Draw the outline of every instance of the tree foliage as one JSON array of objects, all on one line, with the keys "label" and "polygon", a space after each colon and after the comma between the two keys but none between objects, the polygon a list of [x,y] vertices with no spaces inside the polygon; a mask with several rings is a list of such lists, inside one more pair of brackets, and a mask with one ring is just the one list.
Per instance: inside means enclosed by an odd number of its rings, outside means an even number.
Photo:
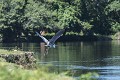
[{"label": "tree foliage", "polygon": [[111,26],[111,31],[112,29],[113,33],[119,32],[120,30],[120,1],[118,0],[110,0],[109,4],[107,5],[105,9],[106,11],[105,10],[107,17],[108,15],[108,19]]},{"label": "tree foliage", "polygon": [[34,36],[34,32],[36,31],[45,30],[50,31],[50,30],[54,31],[65,28],[69,31],[77,32],[78,33],[82,32],[85,35],[91,35],[98,34],[107,35],[115,33],[120,31],[120,1],[118,0],[1,0],[0,5],[0,32],[2,36],[3,34],[3,39],[8,40],[9,38],[17,40],[23,36],[27,36],[26,37],[30,36]]}]

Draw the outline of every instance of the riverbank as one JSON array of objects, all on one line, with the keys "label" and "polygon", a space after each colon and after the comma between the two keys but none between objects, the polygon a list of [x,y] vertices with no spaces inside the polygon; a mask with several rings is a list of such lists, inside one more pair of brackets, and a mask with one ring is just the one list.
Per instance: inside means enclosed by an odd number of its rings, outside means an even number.
[{"label": "riverbank", "polygon": [[43,66],[39,66],[37,65],[35,57],[33,52],[29,52],[15,51],[17,50],[11,51],[0,49],[0,80],[7,80],[9,78],[11,80],[57,80],[55,79],[60,80],[75,80],[74,78],[67,76],[64,74],[62,74],[50,73],[48,69],[46,68],[48,67]]},{"label": "riverbank", "polygon": [[[66,34],[62,34],[64,35],[60,37],[57,41],[63,42],[76,41],[101,41],[116,40],[116,39],[119,40],[120,38],[120,32],[117,33],[113,35],[102,35],[98,34],[92,35],[84,35],[76,33],[71,33],[67,32]],[[9,37],[9,39],[7,38],[1,38],[0,42],[1,41],[2,42],[38,42],[43,41],[40,37],[35,34],[31,35],[25,36],[22,36],[18,38],[14,37],[13,39],[13,37]],[[43,35],[41,36],[43,36],[49,40],[50,39],[56,34],[54,33],[47,33]]]},{"label": "riverbank", "polygon": [[36,64],[36,59],[33,52],[25,52],[17,50],[8,50],[0,49],[0,56],[1,60],[4,60],[5,62],[12,63],[23,66],[25,68],[34,68],[35,67],[34,64]]},{"label": "riverbank", "polygon": [[27,69],[22,68],[19,66],[15,64],[3,62],[1,63],[0,61],[0,80],[9,80],[7,79],[12,80],[76,80],[74,78],[67,76],[63,74],[59,74],[59,75],[54,73],[50,73],[46,70],[45,69],[45,68],[30,69],[29,70]]},{"label": "riverbank", "polygon": [[[73,78],[73,76],[68,76],[69,74],[68,72],[58,73],[49,72],[49,68],[48,70],[49,66],[47,69],[47,66],[37,65],[36,60],[34,56],[34,53],[33,52],[29,52],[15,51],[17,50],[11,51],[0,49],[0,80],[7,80],[8,78],[12,80],[75,80],[77,79]],[[94,73],[88,73],[83,75],[79,74],[82,76],[78,77],[78,79],[76,80],[86,80],[84,79],[90,80],[93,78],[90,76],[98,76],[98,74]],[[32,67],[29,66],[33,65],[32,66]]]},{"label": "riverbank", "polygon": [[[64,35],[66,36],[62,36],[56,41],[63,42],[69,42],[73,41],[71,42],[78,41],[103,41],[108,40],[106,41],[110,40],[117,39],[113,37],[113,38],[110,36],[101,36],[103,35],[99,36],[101,35],[97,36],[87,36],[73,35]],[[3,40],[3,42],[38,42],[44,41],[39,37],[37,36],[30,36],[28,37],[21,37],[20,39],[16,40],[10,40],[9,38],[9,41],[7,40]],[[54,36],[52,35],[45,35],[44,37],[49,40],[50,39]]]},{"label": "riverbank", "polygon": [[[97,36],[87,36],[73,35],[64,35],[66,36],[62,36],[56,41],[63,42],[72,42],[76,41],[74,42],[79,41],[109,41],[114,39],[110,36],[99,36],[101,35]],[[32,37],[28,37],[28,39],[24,40],[21,41],[23,42],[42,42],[43,41],[40,37],[36,36]],[[43,36],[49,40],[54,36]]]}]

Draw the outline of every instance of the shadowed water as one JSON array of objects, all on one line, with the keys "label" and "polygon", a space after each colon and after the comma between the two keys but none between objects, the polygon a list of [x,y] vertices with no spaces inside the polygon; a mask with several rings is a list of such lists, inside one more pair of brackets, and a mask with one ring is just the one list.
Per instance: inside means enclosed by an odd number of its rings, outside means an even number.
[{"label": "shadowed water", "polygon": [[44,65],[49,64],[53,65],[50,68],[50,70],[54,72],[59,72],[57,73],[64,71],[71,71],[72,75],[76,77],[77,77],[84,73],[91,72],[96,72],[100,75],[99,80],[120,80],[120,41],[99,41],[95,42],[64,42],[66,43],[60,42],[55,43],[57,44],[56,48],[54,48],[46,49],[45,44],[43,43],[12,43],[7,44],[3,43],[0,43],[0,48],[8,49],[10,50],[16,48],[20,48],[21,50],[28,51],[34,51],[36,55],[39,60],[38,63]]}]

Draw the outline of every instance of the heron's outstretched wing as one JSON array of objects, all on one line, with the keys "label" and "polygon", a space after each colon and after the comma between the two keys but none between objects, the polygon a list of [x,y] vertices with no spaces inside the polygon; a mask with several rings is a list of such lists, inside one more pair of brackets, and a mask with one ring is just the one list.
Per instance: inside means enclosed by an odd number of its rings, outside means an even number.
[{"label": "heron's outstretched wing", "polygon": [[45,43],[48,44],[49,41],[44,37],[42,36],[37,32],[36,33],[37,35],[42,38]]},{"label": "heron's outstretched wing", "polygon": [[65,30],[63,29],[59,31],[55,34],[56,35],[52,37],[49,42],[52,43],[53,43],[63,34]]}]

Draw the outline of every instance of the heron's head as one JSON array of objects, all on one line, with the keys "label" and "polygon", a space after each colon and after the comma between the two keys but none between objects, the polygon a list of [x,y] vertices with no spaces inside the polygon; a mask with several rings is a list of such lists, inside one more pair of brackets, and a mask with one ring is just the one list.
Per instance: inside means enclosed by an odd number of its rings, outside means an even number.
[{"label": "heron's head", "polygon": [[55,44],[53,44],[52,47],[55,48]]}]

